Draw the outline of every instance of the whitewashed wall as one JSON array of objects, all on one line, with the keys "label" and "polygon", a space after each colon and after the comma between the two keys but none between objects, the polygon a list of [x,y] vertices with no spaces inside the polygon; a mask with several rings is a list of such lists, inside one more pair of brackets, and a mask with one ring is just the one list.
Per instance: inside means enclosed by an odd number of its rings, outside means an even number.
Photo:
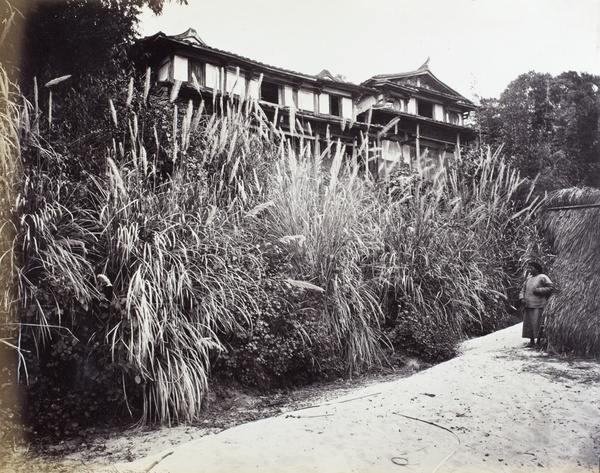
[{"label": "whitewashed wall", "polygon": [[330,115],[330,98],[329,94],[323,93],[322,92],[319,96],[319,113],[328,115],[329,113]]},{"label": "whitewashed wall", "polygon": [[314,112],[315,110],[315,97],[314,92],[300,89],[298,92],[298,109],[302,110]]},{"label": "whitewashed wall", "polygon": [[175,54],[173,64],[173,79],[175,80],[184,81],[182,82],[188,81],[189,76],[188,67],[188,59]]},{"label": "whitewashed wall", "polygon": [[341,103],[341,113],[343,118],[352,119],[353,119],[353,104],[352,99],[344,97],[343,96]]},{"label": "whitewashed wall", "polygon": [[408,113],[417,115],[417,103],[416,99],[411,97],[409,100],[407,110]]},{"label": "whitewashed wall", "polygon": [[246,87],[245,78],[244,74],[239,71],[227,70],[226,75],[226,91],[231,94],[237,95],[244,98],[246,91]]},{"label": "whitewashed wall", "polygon": [[294,96],[292,87],[288,85],[284,86],[284,106],[291,107],[295,107]]},{"label": "whitewashed wall", "polygon": [[220,76],[220,69],[216,66],[208,63],[206,64],[205,75],[206,79],[205,84],[208,87],[218,90],[220,90],[220,82],[221,84]]}]

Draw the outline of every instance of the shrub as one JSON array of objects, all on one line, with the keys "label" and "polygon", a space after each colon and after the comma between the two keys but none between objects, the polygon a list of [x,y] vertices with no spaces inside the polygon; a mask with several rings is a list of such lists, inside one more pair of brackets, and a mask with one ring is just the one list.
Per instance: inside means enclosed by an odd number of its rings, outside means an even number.
[{"label": "shrub", "polygon": [[[25,170],[19,207],[13,209],[15,238],[8,243],[23,262],[14,275],[19,281],[9,303],[20,303],[23,349],[28,350],[30,414],[41,424],[67,417],[57,432],[70,433],[105,412],[120,418],[126,413],[145,421],[192,421],[200,415],[212,377],[233,379],[262,388],[286,386],[339,375],[351,375],[383,363],[389,347],[432,361],[451,357],[459,339],[488,332],[507,324],[511,279],[505,276],[506,269],[515,267],[515,256],[525,248],[528,235],[523,226],[535,204],[521,196],[522,208],[515,207],[514,196],[526,183],[494,154],[482,155],[464,175],[460,164],[432,179],[408,174],[379,185],[346,160],[343,147],[338,143],[319,156],[301,139],[293,143],[266,121],[256,102],[220,101],[217,114],[205,117],[203,102],[181,107],[146,89],[137,98],[130,88],[125,100],[108,101],[114,136],[101,157],[102,165],[80,166],[44,145],[36,131],[23,161]],[[74,405],[82,396],[91,400],[85,406]],[[58,406],[44,413],[46,405]]]},{"label": "shrub", "polygon": [[326,327],[319,313],[315,308],[319,303],[304,290],[276,280],[265,280],[266,287],[262,297],[257,297],[258,311],[254,314],[246,330],[231,332],[222,338],[226,349],[214,362],[214,374],[217,379],[234,379],[245,386],[256,387],[261,389],[284,388],[307,384],[318,379],[341,374],[340,362],[330,345]]},{"label": "shrub", "polygon": [[497,155],[487,151],[469,177],[461,177],[457,167],[450,167],[448,172],[438,174],[433,181],[425,181],[420,175],[395,180],[395,187],[385,189],[384,235],[385,249],[381,256],[384,302],[387,308],[387,324],[391,341],[395,347],[420,352],[421,356],[444,359],[452,355],[455,343],[466,336],[481,335],[505,326],[509,319],[507,291],[514,283],[505,276],[507,268],[524,248],[527,234],[523,225],[536,202],[531,202],[520,212],[516,210],[512,197],[524,183],[517,173],[505,165]]}]

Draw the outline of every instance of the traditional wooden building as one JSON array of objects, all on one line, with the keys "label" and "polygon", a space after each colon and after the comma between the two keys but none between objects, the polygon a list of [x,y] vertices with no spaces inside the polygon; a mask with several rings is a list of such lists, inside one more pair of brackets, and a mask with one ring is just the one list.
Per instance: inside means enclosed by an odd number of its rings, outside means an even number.
[{"label": "traditional wooden building", "polygon": [[[208,46],[192,28],[182,34],[169,36],[160,32],[139,41],[144,51],[145,65],[154,71],[154,79],[167,87],[177,87],[179,99],[187,100],[203,98],[207,104],[215,103],[215,98],[225,96],[238,100],[257,100],[264,112],[291,140],[301,138],[313,143],[315,150],[321,153],[339,144],[343,145],[348,157],[367,159],[369,168],[382,178],[402,163],[406,167],[440,166],[448,156],[460,151],[462,146],[474,138],[473,130],[464,123],[470,112],[475,109],[474,104],[434,76],[426,63],[416,71],[396,74],[377,75],[360,84],[349,83],[338,79],[325,70],[315,76],[282,69]],[[213,113],[213,109],[208,105],[206,112]]]}]

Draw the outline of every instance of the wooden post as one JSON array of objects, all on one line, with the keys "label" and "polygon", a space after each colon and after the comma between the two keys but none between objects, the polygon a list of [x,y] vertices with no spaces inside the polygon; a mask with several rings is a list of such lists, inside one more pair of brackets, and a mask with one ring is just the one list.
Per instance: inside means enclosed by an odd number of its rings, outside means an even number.
[{"label": "wooden post", "polygon": [[420,150],[420,125],[421,124],[417,123],[416,128],[416,157],[420,168],[420,157],[421,159]]},{"label": "wooden post", "polygon": [[316,156],[320,156],[321,152],[321,144],[320,135],[321,134],[317,133],[315,135],[315,148],[314,146]]}]

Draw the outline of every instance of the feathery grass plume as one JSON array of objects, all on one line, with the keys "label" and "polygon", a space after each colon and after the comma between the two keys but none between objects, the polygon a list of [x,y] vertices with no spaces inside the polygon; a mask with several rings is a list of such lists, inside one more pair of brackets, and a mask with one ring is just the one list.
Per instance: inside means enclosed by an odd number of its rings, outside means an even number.
[{"label": "feathery grass plume", "polygon": [[33,129],[35,136],[39,136],[40,132],[39,127],[39,122],[41,114],[39,107],[39,92],[37,83],[37,79],[38,78],[34,77],[34,118]]},{"label": "feathery grass plume", "polygon": [[[397,312],[396,321],[401,338],[419,343],[429,331],[438,332],[449,340],[458,340],[464,336],[484,333],[507,321],[506,306],[508,302],[507,290],[514,282],[508,281],[506,275],[506,260],[517,256],[526,244],[526,218],[534,209],[528,202],[525,213],[516,208],[513,195],[527,183],[517,173],[506,166],[497,153],[487,153],[480,156],[473,177],[464,179],[459,176],[459,168],[455,166],[430,181],[421,174],[403,176],[388,187],[389,202],[382,216],[386,251],[382,256],[382,268],[383,280],[390,284],[386,305]],[[420,172],[431,175],[424,167]]]},{"label": "feathery grass plume", "polygon": [[178,154],[178,142],[177,138],[178,130],[178,108],[175,104],[173,113],[172,134],[173,137],[172,142],[172,161],[174,164],[177,160]]},{"label": "feathery grass plume", "polygon": [[58,84],[67,80],[72,76],[70,75],[64,75],[57,78],[51,80],[46,83],[45,86],[46,87],[48,88]]},{"label": "feathery grass plume", "polygon": [[[285,148],[285,154],[276,164],[269,187],[269,196],[274,205],[265,211],[265,231],[274,241],[285,242],[281,249],[289,253],[291,267],[289,279],[303,282],[322,289],[323,293],[315,303],[331,344],[349,374],[380,361],[378,326],[382,315],[372,283],[365,275],[363,264],[370,259],[379,246],[377,239],[375,201],[368,192],[364,181],[358,178],[356,171],[343,165],[343,148],[337,150],[330,173],[306,151],[298,156],[291,145]],[[301,237],[302,245],[291,245],[290,235]]]},{"label": "feathery grass plume", "polygon": [[194,117],[192,121],[191,126],[190,128],[192,133],[196,133],[198,130],[201,121],[205,113],[205,104],[203,100],[199,104],[198,108],[194,114]]},{"label": "feathery grass plume", "polygon": [[194,109],[192,100],[189,100],[187,110],[185,115],[182,121],[181,138],[181,147],[182,155],[186,153],[189,146],[192,127],[193,111]]},{"label": "feathery grass plume", "polygon": [[49,91],[48,106],[48,125],[51,130],[52,126],[52,124],[53,114],[52,116],[53,108],[53,99],[52,90]]},{"label": "feathery grass plume", "polygon": [[56,85],[69,79],[72,75],[64,75],[54,79],[47,82],[45,85],[46,88],[49,88],[48,119],[48,123],[50,128],[52,128],[53,110],[53,100],[52,87]]},{"label": "feathery grass plume", "polygon": [[169,101],[173,104],[177,99],[179,95],[180,89],[181,91],[182,81],[180,80],[175,80],[173,86],[172,85]]},{"label": "feathery grass plume", "polygon": [[20,126],[21,136],[20,140],[23,144],[24,147],[27,147],[30,139],[31,127],[31,120],[30,116],[29,109],[33,107],[23,98],[22,114],[20,122]]},{"label": "feathery grass plume", "polygon": [[325,291],[324,289],[320,287],[305,281],[299,281],[287,278],[284,281],[286,284],[303,289],[312,290],[322,293],[326,292]]},{"label": "feathery grass plume", "polygon": [[148,67],[144,76],[144,82],[143,99],[143,103],[146,104],[150,90],[151,80],[151,69],[152,68]]},{"label": "feathery grass plume", "polygon": [[568,188],[550,194],[542,209],[540,220],[543,232],[547,239],[555,256],[550,273],[551,278],[559,290],[550,300],[545,312],[547,320],[546,324],[549,347],[561,353],[572,353],[582,356],[598,356],[600,352],[600,330],[597,321],[600,310],[600,303],[597,296],[600,292],[600,279],[597,274],[600,263],[600,217],[600,191],[592,188]]},{"label": "feathery grass plume", "polygon": [[[170,182],[159,188],[150,188],[142,184],[135,169],[120,177],[126,192],[118,192],[119,200],[110,199],[108,189],[101,213],[106,229],[101,238],[107,244],[106,274],[112,282],[114,295],[126,301],[120,320],[113,325],[110,335],[114,356],[124,358],[137,368],[145,384],[144,418],[165,421],[188,421],[198,417],[207,390],[211,356],[223,348],[216,333],[238,330],[255,304],[250,295],[260,268],[256,259],[236,240],[238,232],[231,227],[227,215],[210,204],[210,194],[205,187],[207,182],[193,182],[184,170],[175,172]],[[119,187],[119,179],[111,177],[110,188]]]},{"label": "feathery grass plume", "polygon": [[134,90],[134,80],[132,76],[128,84],[128,91],[126,101],[126,107],[130,107],[132,103]]},{"label": "feathery grass plume", "polygon": [[111,116],[112,119],[115,126],[116,127],[118,127],[118,122],[116,110],[112,99],[109,98],[109,108]]}]

